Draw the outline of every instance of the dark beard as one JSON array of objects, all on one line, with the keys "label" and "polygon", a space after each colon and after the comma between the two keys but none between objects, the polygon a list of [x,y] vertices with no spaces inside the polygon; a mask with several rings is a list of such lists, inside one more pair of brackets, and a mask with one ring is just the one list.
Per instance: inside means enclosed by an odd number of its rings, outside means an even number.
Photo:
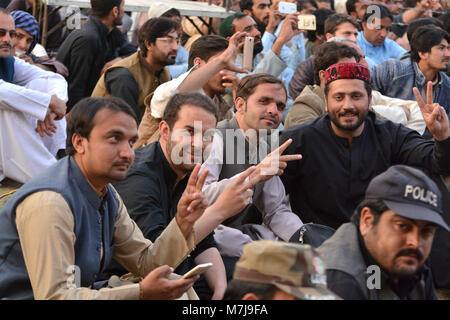
[{"label": "dark beard", "polygon": [[367,110],[364,112],[359,114],[357,123],[346,125],[341,124],[338,120],[339,116],[339,114],[337,117],[333,115],[329,114],[330,119],[336,127],[342,130],[349,131],[353,131],[360,127],[361,125],[365,120],[367,116],[368,112]]},{"label": "dark beard", "polygon": [[262,42],[257,42],[259,43],[255,43],[254,46],[253,51],[253,55],[254,57],[261,52],[262,52],[263,48],[263,46]]}]

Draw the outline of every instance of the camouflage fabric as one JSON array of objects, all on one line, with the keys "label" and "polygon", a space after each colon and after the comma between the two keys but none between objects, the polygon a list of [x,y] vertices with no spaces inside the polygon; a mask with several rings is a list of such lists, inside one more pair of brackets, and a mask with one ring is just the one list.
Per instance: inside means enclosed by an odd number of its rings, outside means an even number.
[{"label": "camouflage fabric", "polygon": [[335,300],[340,298],[327,289],[326,280],[325,267],[324,263],[319,254],[315,249],[308,245],[304,245],[266,240],[254,241],[246,245],[243,249],[243,254],[235,266],[234,279],[250,282],[261,283],[269,283],[274,285],[280,289],[302,300]]}]

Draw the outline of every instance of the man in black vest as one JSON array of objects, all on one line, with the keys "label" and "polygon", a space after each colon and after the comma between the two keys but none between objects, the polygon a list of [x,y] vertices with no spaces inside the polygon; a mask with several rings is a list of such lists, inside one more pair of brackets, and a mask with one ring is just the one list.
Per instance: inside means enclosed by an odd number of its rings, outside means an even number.
[{"label": "man in black vest", "polygon": [[247,243],[257,239],[280,240],[288,241],[295,232],[302,226],[302,222],[289,208],[284,188],[280,180],[276,175],[281,175],[288,161],[301,159],[298,155],[285,156],[281,154],[291,141],[287,142],[272,152],[278,143],[278,133],[277,129],[281,121],[287,98],[286,90],[281,80],[270,74],[254,74],[243,78],[238,85],[235,102],[236,113],[235,117],[218,123],[209,156],[202,166],[202,170],[208,169],[209,173],[205,183],[205,190],[210,201],[214,201],[224,188],[243,172],[252,165],[256,165],[256,170],[250,175],[250,179],[255,185],[253,199],[253,204],[237,215],[227,220],[215,230],[215,238],[222,256],[238,258],[241,254],[243,246]]},{"label": "man in black vest", "polygon": [[420,170],[402,165],[391,166],[386,172],[375,177],[368,186],[365,198],[356,209],[351,222],[341,226],[332,237],[319,248],[327,268],[327,279],[329,288],[344,299],[372,300],[411,299],[436,299],[431,270],[424,264],[430,253],[435,232],[438,226],[450,230],[443,218],[442,197],[437,185],[425,174]]}]

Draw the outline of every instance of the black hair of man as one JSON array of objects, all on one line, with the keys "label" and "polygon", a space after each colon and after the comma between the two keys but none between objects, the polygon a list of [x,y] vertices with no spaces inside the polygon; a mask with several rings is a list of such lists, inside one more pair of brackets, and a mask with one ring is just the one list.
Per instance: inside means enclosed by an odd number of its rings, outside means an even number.
[{"label": "black hair of man", "polygon": [[447,10],[447,12],[441,15],[437,18],[443,25],[443,29],[449,33],[450,35],[450,10]]},{"label": "black hair of man", "polygon": [[330,15],[334,14],[334,11],[327,9],[317,9],[313,14],[316,18],[316,30],[308,30],[306,36],[308,40],[312,42],[316,41],[317,37],[321,35],[325,35],[324,26],[325,26],[325,22]]},{"label": "black hair of man", "polygon": [[176,16],[177,17],[181,17],[181,15],[180,11],[175,8],[172,8],[162,14],[160,17],[162,17],[171,18]]},{"label": "black hair of man", "polygon": [[199,107],[212,114],[213,114],[217,122],[218,118],[218,108],[210,98],[203,94],[197,93],[178,93],[173,96],[168,102],[163,115],[162,120],[166,122],[171,130],[178,118],[178,114],[181,109],[182,105],[190,105],[194,106]]},{"label": "black hair of man", "polygon": [[379,4],[372,4],[367,7],[366,12],[363,17],[362,20],[363,22],[367,22],[370,17],[374,16],[376,11],[375,7],[377,7],[379,10],[380,14],[379,18],[378,16],[376,17],[381,19],[385,18],[389,18],[392,22],[393,21],[393,17],[391,13],[387,7],[383,5]]},{"label": "black hair of man", "polygon": [[334,64],[338,63],[339,60],[345,58],[354,58],[358,63],[361,57],[355,49],[349,46],[342,42],[326,42],[317,47],[315,52],[313,64],[314,74],[314,80],[315,84],[320,85],[319,71],[325,71],[329,67]]},{"label": "black hair of man", "polygon": [[329,33],[334,35],[340,25],[344,23],[350,23],[356,28],[361,31],[361,27],[357,20],[351,16],[346,14],[336,13],[331,15],[325,20],[324,29],[324,34]]},{"label": "black hair of man", "polygon": [[123,0],[90,0],[91,6],[91,15],[98,18],[104,18],[109,15],[109,14],[114,7],[118,7],[119,8]]},{"label": "black hair of man", "polygon": [[106,108],[116,113],[119,112],[123,112],[132,117],[136,121],[136,125],[139,125],[135,112],[123,99],[111,96],[104,98],[96,98],[88,97],[81,100],[74,106],[68,116],[67,125],[66,154],[71,156],[75,154],[76,151],[72,143],[72,135],[77,134],[88,139],[89,139],[90,134],[96,123],[95,123],[94,118],[99,111]]},{"label": "black hair of man", "polygon": [[206,62],[213,56],[217,54],[226,50],[228,46],[228,40],[220,36],[216,35],[206,35],[201,37],[194,41],[189,52],[188,65],[188,69],[192,68],[194,64],[194,59],[198,57]]},{"label": "black hair of man", "polygon": [[268,283],[257,283],[238,280],[237,279],[233,279],[228,282],[226,291],[224,295],[223,300],[241,300],[248,293],[252,293],[260,299],[263,300],[271,300],[276,292],[277,288],[275,285]]},{"label": "black hair of man", "polygon": [[313,0],[298,0],[297,3],[297,11],[299,12],[305,8],[307,4],[308,4],[312,5],[315,9],[318,9],[317,3]]},{"label": "black hair of man", "polygon": [[361,213],[364,207],[368,207],[371,211],[372,215],[374,216],[374,220],[373,220],[371,225],[376,226],[379,220],[382,213],[387,211],[390,210],[381,199],[365,199],[358,205],[353,214],[351,218],[351,222],[357,226],[359,229],[360,223]]},{"label": "black hair of man", "polygon": [[435,18],[425,17],[426,18],[421,18],[410,22],[407,28],[407,38],[409,42],[411,42],[413,33],[420,27],[428,25],[433,25],[440,28],[444,28],[441,22]]},{"label": "black hair of man", "polygon": [[155,44],[157,38],[163,37],[167,36],[170,32],[177,30],[178,26],[177,22],[169,18],[153,18],[146,21],[143,26],[139,30],[138,37],[138,41],[139,47],[142,52],[143,57],[147,57],[148,48],[147,50],[146,42],[149,44]]},{"label": "black hair of man", "polygon": [[356,12],[356,8],[355,4],[361,1],[359,0],[347,0],[345,4],[347,12],[349,15],[353,12],[357,13]]},{"label": "black hair of man", "polygon": [[443,39],[447,40],[447,42],[450,42],[450,35],[446,31],[436,27],[427,25],[420,27],[413,33],[412,38],[410,43],[411,49],[411,60],[415,62],[419,62],[420,60],[419,52],[426,53],[431,52],[431,48],[435,46],[440,44]]},{"label": "black hair of man", "polygon": [[252,8],[254,4],[253,1],[254,0],[240,0],[239,3],[240,9],[241,11],[246,10],[250,10],[248,11],[252,12]]}]

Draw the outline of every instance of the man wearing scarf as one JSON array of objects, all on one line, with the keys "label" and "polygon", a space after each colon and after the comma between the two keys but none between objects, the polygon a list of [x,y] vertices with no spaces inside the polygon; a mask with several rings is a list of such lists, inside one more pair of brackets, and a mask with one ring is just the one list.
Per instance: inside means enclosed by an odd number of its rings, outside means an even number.
[{"label": "man wearing scarf", "polygon": [[19,10],[11,12],[12,17],[13,17],[16,29],[16,37],[14,45],[14,54],[18,57],[47,71],[50,71],[58,73],[65,77],[68,77],[68,70],[62,63],[44,56],[42,57],[38,57],[32,53],[38,42],[40,37],[40,31],[38,23],[32,15],[24,11]]},{"label": "man wearing scarf", "polygon": [[55,157],[57,150],[52,153],[47,145],[48,141],[43,140],[45,135],[52,136],[56,131],[57,126],[54,121],[62,119],[65,114],[67,94],[67,84],[63,77],[57,74],[43,70],[11,55],[12,48],[16,33],[13,17],[4,9],[0,9],[0,181],[6,177],[24,183],[37,173],[57,161]]}]

